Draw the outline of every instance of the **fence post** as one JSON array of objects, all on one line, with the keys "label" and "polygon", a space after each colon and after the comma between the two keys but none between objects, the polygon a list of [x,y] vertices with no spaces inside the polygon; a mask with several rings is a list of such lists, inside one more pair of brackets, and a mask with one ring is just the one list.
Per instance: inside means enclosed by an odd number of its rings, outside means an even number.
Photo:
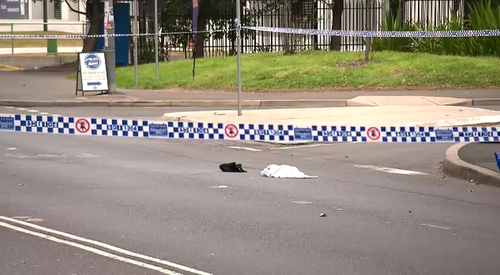
[{"label": "fence post", "polygon": [[14,55],[14,36],[13,38],[14,32],[14,23],[11,23],[11,36],[12,34],[11,43],[11,54]]}]

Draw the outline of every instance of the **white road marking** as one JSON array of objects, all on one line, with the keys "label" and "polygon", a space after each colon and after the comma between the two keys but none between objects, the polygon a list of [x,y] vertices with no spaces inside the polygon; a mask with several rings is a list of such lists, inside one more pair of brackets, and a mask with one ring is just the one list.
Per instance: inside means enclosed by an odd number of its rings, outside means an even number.
[{"label": "white road marking", "polygon": [[421,225],[430,227],[435,228],[446,230],[450,230],[452,228],[446,227],[444,227],[435,225],[422,223]]},{"label": "white road marking", "polygon": [[48,115],[51,113],[44,112],[40,112],[41,115]]},{"label": "white road marking", "polygon": [[312,202],[306,201],[293,201],[293,203],[300,204],[314,204]]},{"label": "white road marking", "polygon": [[222,189],[227,188],[229,187],[225,185],[222,185],[218,186],[210,186],[210,188],[218,189]]},{"label": "white road marking", "polygon": [[250,151],[259,152],[262,150],[248,147],[230,146],[229,146],[229,148],[241,150],[245,150]]},{"label": "white road marking", "polygon": [[25,108],[17,108],[17,110],[24,111],[28,109]]},{"label": "white road marking", "polygon": [[97,241],[88,239],[63,232],[33,224],[21,221],[3,216],[0,216],[0,219],[8,221],[30,227],[48,233],[56,234],[60,236],[101,247],[110,250],[126,255],[154,262],[175,268],[196,274],[203,275],[212,275],[212,274],[171,262],[163,260],[140,254],[120,248],[107,244]]},{"label": "white road marking", "polygon": [[294,146],[278,147],[272,148],[269,150],[284,150],[293,149],[304,148],[308,148],[315,147],[324,146],[324,144],[311,144],[309,145],[298,145]]},{"label": "white road marking", "polygon": [[16,217],[11,217],[15,219],[20,219],[25,220],[33,217],[29,216],[14,216]]},{"label": "white road marking", "polygon": [[86,153],[82,153],[80,154],[75,154],[76,157],[92,158],[99,158],[99,156],[97,155],[90,154]]},{"label": "white road marking", "polygon": [[78,248],[84,250],[106,257],[113,259],[142,267],[160,272],[164,274],[175,275],[182,275],[176,272],[165,269],[161,267],[156,266],[141,262],[131,259],[123,257],[100,250],[87,246],[73,242],[68,241],[64,240],[48,235],[29,230],[6,223],[0,221],[0,226],[11,229],[16,231],[35,236],[55,242],[67,245]]},{"label": "white road marking", "polygon": [[16,107],[9,106],[5,106],[5,108],[10,109],[14,109]]},{"label": "white road marking", "polygon": [[361,168],[365,168],[370,169],[375,171],[379,171],[389,173],[395,174],[412,175],[424,175],[428,174],[426,173],[415,171],[401,169],[386,167],[377,166],[369,165],[355,165],[355,167]]},{"label": "white road marking", "polygon": [[9,148],[5,148],[10,151],[15,150],[17,150],[17,148],[13,147],[7,147]]},{"label": "white road marking", "polygon": [[31,112],[36,113],[40,111],[33,109],[29,110],[26,111]]}]

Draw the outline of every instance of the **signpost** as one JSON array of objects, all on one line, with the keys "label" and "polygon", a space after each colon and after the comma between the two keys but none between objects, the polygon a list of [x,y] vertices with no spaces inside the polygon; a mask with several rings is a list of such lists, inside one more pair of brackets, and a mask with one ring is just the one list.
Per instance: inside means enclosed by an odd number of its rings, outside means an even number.
[{"label": "signpost", "polygon": [[86,92],[94,92],[98,91],[103,92],[108,91],[108,79],[106,67],[105,53],[79,53],[78,58],[77,85],[76,94],[80,91],[84,94]]}]

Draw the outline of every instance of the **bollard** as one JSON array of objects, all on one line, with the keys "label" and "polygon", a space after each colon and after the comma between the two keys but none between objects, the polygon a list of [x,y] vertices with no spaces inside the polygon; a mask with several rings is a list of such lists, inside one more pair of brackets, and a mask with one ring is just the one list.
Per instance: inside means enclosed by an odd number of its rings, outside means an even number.
[{"label": "bollard", "polygon": [[57,39],[48,39],[47,42],[47,55],[57,55],[58,53]]}]

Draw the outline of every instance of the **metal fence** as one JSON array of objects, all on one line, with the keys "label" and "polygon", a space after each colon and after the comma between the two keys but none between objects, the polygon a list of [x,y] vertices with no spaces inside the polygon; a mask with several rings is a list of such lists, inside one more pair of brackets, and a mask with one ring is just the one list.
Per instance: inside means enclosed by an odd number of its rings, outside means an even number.
[{"label": "metal fence", "polygon": [[[25,21],[21,20],[17,21],[12,20],[11,22],[0,22],[0,33],[5,34],[17,35],[30,34],[46,34],[43,30],[45,24],[52,35],[61,34],[84,34],[86,29],[85,22],[74,21],[68,22],[50,21],[46,23],[39,21]],[[47,53],[47,40],[42,40],[13,38],[9,40],[0,40],[0,55],[11,54],[36,54]],[[73,40],[60,40],[59,53],[75,53],[81,51],[83,44],[83,39],[75,39]]]},{"label": "metal fence", "polygon": [[[337,29],[344,30],[380,30],[383,18],[390,13],[400,13],[404,22],[419,22],[426,26],[436,26],[448,22],[453,15],[464,15],[464,0],[342,0],[341,7],[335,7],[333,0],[252,0],[245,3],[242,9],[243,23],[253,26],[282,27],[327,30]],[[248,31],[243,31],[242,49],[243,53],[284,51],[284,35],[275,33]],[[235,55],[235,39],[234,32],[229,32],[217,35],[209,35],[205,37],[204,51],[205,57]],[[297,50],[319,49],[324,50],[332,49],[332,37],[299,35],[293,38],[293,43]],[[190,42],[193,37],[187,33],[179,36],[170,36],[165,38],[166,47],[172,52],[183,52],[183,58],[190,58],[192,46]],[[344,51],[364,51],[364,39],[359,37],[343,37],[338,38],[340,45],[337,49]],[[205,30],[223,29],[230,29],[234,27],[235,10],[234,6],[225,9],[222,17],[226,19],[224,24],[216,24],[209,20]],[[190,30],[190,26],[173,26],[168,24],[163,26],[164,31]],[[174,17],[176,22],[186,22],[191,20],[185,14],[181,15],[164,14],[164,16]],[[165,10],[170,9],[167,3]]]}]

